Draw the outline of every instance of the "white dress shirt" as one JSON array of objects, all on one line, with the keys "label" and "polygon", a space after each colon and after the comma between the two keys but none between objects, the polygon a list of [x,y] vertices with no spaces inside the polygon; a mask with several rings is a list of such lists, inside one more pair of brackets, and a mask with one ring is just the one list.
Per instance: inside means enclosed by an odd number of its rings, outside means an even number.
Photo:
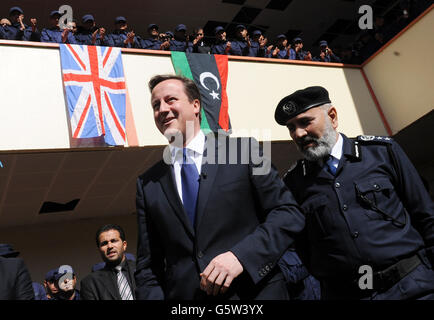
[{"label": "white dress shirt", "polygon": [[340,133],[339,134],[338,139],[332,150],[330,155],[333,157],[332,164],[336,169],[342,156],[343,148],[343,139]]}]

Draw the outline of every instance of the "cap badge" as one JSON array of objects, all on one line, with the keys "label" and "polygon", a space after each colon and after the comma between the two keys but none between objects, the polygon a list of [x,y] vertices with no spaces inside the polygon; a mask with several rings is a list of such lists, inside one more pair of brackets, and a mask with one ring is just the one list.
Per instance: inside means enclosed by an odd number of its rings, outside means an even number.
[{"label": "cap badge", "polygon": [[296,112],[297,108],[296,104],[294,102],[290,101],[285,104],[284,104],[282,108],[285,113],[289,115],[290,115],[295,112]]}]

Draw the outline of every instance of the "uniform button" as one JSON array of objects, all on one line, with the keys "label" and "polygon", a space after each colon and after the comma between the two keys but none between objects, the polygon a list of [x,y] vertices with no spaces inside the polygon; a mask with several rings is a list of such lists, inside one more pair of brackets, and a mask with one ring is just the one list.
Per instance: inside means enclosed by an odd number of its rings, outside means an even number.
[{"label": "uniform button", "polygon": [[381,189],[380,188],[378,184],[374,184],[374,188],[377,190]]},{"label": "uniform button", "polygon": [[267,265],[265,268],[266,271],[270,271],[270,267]]},{"label": "uniform button", "polygon": [[352,236],[354,239],[358,237],[359,236],[359,232],[357,231],[355,231],[352,235]]},{"label": "uniform button", "polygon": [[340,183],[336,182],[335,185],[336,188],[339,188],[341,186]]},{"label": "uniform button", "polygon": [[342,208],[345,212],[348,208],[348,206],[344,204]]},{"label": "uniform button", "polygon": [[202,251],[199,251],[197,255],[197,256],[199,259],[203,258],[204,255]]}]

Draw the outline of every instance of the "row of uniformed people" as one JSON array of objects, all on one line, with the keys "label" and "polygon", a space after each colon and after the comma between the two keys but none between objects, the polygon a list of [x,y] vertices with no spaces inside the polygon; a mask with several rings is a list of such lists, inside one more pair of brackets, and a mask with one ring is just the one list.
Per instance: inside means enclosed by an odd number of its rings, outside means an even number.
[{"label": "row of uniformed people", "polygon": [[0,25],[0,39],[34,41],[119,47],[128,48],[134,48],[219,54],[298,60],[309,60],[327,62],[341,62],[328,46],[326,41],[320,41],[320,56],[312,58],[311,52],[303,50],[303,43],[301,38],[294,38],[292,46],[284,34],[278,35],[276,45],[267,45],[268,40],[263,36],[260,30],[253,31],[250,39],[246,26],[242,25],[236,27],[235,40],[227,41],[225,29],[221,26],[215,27],[215,42],[211,45],[207,45],[204,40],[204,33],[202,28],[195,29],[192,39],[187,35],[187,27],[183,24],[177,25],[174,32],[159,33],[157,24],[149,24],[147,29],[148,37],[144,39],[129,30],[126,18],[121,16],[115,18],[115,29],[111,34],[107,34],[106,28],[97,28],[95,20],[91,14],[87,14],[82,17],[82,25],[78,29],[74,20],[68,27],[62,30],[59,26],[60,13],[55,10],[50,13],[50,28],[44,28],[40,33],[37,28],[37,22],[35,18],[30,19],[31,26],[24,25],[24,11],[19,7],[11,7],[9,14],[11,20],[10,24]]}]

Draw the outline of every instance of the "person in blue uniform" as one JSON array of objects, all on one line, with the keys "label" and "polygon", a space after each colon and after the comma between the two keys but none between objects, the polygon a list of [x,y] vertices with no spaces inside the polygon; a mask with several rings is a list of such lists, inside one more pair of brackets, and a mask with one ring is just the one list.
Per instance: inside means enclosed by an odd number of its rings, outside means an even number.
[{"label": "person in blue uniform", "polygon": [[180,24],[176,26],[174,35],[174,39],[170,41],[169,51],[176,51],[189,52],[189,53],[193,52],[193,46],[191,42],[189,41],[189,37],[186,36],[187,28],[184,24]]},{"label": "person in blue uniform", "polygon": [[127,22],[126,18],[122,16],[115,17],[115,30],[110,34],[108,38],[108,42],[110,46],[125,48],[140,48],[139,43],[134,31],[129,31]]},{"label": "person in blue uniform", "polygon": [[310,61],[312,60],[312,56],[310,52],[311,51],[307,51],[303,50],[304,45],[302,39],[299,37],[297,37],[293,39],[293,49],[291,49],[290,55],[290,59],[301,60]]},{"label": "person in blue uniform", "polygon": [[402,149],[392,138],[377,136],[362,136],[352,139],[337,131],[338,123],[337,109],[331,104],[326,88],[315,86],[294,92],[280,101],[275,111],[276,122],[287,127],[292,138],[304,157],[284,176],[284,181],[302,207],[306,218],[306,228],[296,243],[297,249],[311,274],[321,282],[321,295],[323,299],[434,299],[434,273],[432,269],[434,241],[434,205],[416,170]]},{"label": "person in blue uniform", "polygon": [[105,46],[109,46],[108,36],[106,33],[106,29],[101,27],[101,28],[96,27],[96,23],[93,14],[87,14],[82,17],[82,24],[74,36],[79,44],[88,45]]},{"label": "person in blue uniform", "polygon": [[165,40],[165,41],[160,40],[159,28],[158,25],[152,23],[148,25],[147,31],[149,35],[150,36],[146,39],[141,39],[139,40],[140,46],[140,48],[144,49],[157,50],[167,50],[170,44],[169,41]]},{"label": "person in blue uniform", "polygon": [[23,10],[19,7],[11,7],[9,11],[9,19],[11,23],[10,25],[6,25],[1,28],[4,29],[0,31],[1,36],[5,39],[10,40],[36,41],[40,41],[40,34],[37,28],[37,19],[33,18],[30,19],[31,26],[26,25],[24,22],[24,14]]},{"label": "person in blue uniform", "polygon": [[329,47],[327,41],[323,40],[319,43],[320,52],[319,56],[318,56],[313,59],[314,61],[323,62],[331,62],[340,63],[341,59],[337,56],[334,53]]},{"label": "person in blue uniform", "polygon": [[212,45],[211,50],[211,54],[228,54],[231,47],[231,43],[226,39],[226,34],[225,29],[221,26],[217,26],[214,31],[215,35],[215,43]]},{"label": "person in blue uniform", "polygon": [[47,294],[47,300],[80,300],[80,291],[76,289],[77,278],[75,273],[73,269],[70,265],[63,265],[59,267],[51,270],[46,273],[44,284]]},{"label": "person in blue uniform", "polygon": [[263,37],[262,32],[259,30],[254,30],[252,34],[252,39],[250,39],[250,44],[249,53],[248,55],[252,57],[265,57],[266,49],[267,39]]},{"label": "person in blue uniform", "polygon": [[229,52],[230,55],[247,56],[249,55],[249,50],[251,45],[247,29],[244,25],[237,25],[236,28],[235,40],[231,41],[231,48]]},{"label": "person in blue uniform", "polygon": [[[271,47],[266,54],[267,57],[271,58],[284,59],[288,59],[290,58],[291,46],[288,42],[287,37],[283,34],[279,34],[277,37],[277,43],[275,47]],[[295,51],[294,54],[293,59],[295,59]]]},{"label": "person in blue uniform", "polygon": [[41,42],[60,43],[74,44],[78,44],[73,34],[70,29],[66,28],[62,30],[59,26],[59,20],[61,16],[60,12],[56,10],[50,13],[50,17],[49,21],[51,26],[50,28],[44,28],[41,33]]}]

